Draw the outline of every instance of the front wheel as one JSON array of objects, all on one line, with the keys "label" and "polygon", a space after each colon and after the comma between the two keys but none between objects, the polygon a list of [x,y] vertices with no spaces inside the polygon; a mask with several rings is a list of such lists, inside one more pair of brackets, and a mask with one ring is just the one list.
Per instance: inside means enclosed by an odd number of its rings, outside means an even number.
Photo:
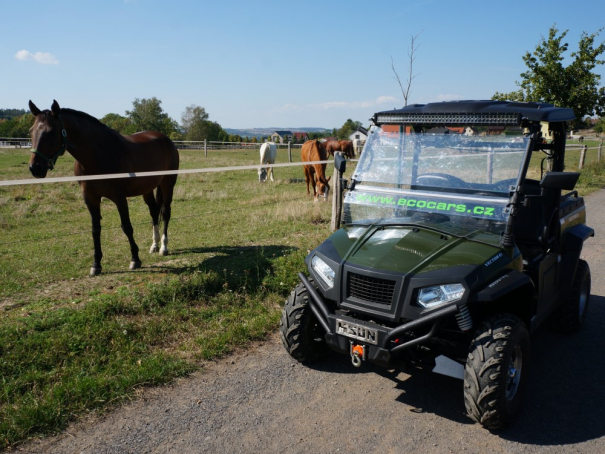
[{"label": "front wheel", "polygon": [[299,283],[287,299],[284,306],[280,322],[280,334],[283,345],[292,357],[301,362],[314,362],[327,356],[331,351],[325,340],[325,331],[316,318],[311,309],[308,292],[302,283]]},{"label": "front wheel", "polygon": [[508,423],[519,410],[529,371],[530,337],[525,323],[516,316],[509,314],[500,314],[489,317],[480,324],[472,341],[465,368],[464,385],[464,397],[466,409],[471,419],[490,429],[496,429]]}]

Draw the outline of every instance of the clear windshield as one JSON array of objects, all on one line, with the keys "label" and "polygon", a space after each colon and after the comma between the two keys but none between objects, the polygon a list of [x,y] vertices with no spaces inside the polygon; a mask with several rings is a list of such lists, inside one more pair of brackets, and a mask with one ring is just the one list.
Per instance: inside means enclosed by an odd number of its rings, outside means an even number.
[{"label": "clear windshield", "polygon": [[345,196],[344,222],[391,222],[434,223],[447,230],[469,229],[486,231],[498,234],[502,231],[508,214],[507,204],[509,199],[511,187],[516,184],[530,140],[521,134],[509,135],[502,131],[497,135],[488,135],[489,130],[481,133],[460,128],[445,128],[432,132],[415,133],[405,132],[407,128],[402,125],[401,132],[391,132],[373,126],[353,177],[356,183],[355,189]]}]

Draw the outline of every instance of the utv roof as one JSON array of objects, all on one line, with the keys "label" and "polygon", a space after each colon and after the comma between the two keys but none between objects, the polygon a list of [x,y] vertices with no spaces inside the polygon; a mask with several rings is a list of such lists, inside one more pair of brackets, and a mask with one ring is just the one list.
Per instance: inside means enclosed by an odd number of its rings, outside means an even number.
[{"label": "utv roof", "polygon": [[375,113],[371,119],[376,125],[387,124],[450,124],[481,125],[520,125],[523,120],[550,122],[564,122],[573,120],[575,116],[573,110],[569,108],[560,108],[548,103],[531,103],[487,100],[483,101],[454,101],[423,104],[416,104],[397,109]]}]

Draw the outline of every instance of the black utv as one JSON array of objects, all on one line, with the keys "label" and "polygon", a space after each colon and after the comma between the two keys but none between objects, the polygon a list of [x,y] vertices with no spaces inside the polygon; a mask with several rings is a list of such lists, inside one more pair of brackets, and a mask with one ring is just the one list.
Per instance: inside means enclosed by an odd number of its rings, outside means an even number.
[{"label": "black utv", "polygon": [[580,173],[564,172],[566,123],[574,118],[573,110],[544,103],[519,103],[496,101],[459,101],[410,106],[374,114],[371,131],[343,199],[343,226],[307,256],[308,275],[299,274],[301,282],[286,300],[280,324],[282,342],[291,356],[301,362],[313,362],[334,351],[350,355],[353,365],[359,367],[366,360],[389,368],[416,362],[435,364],[434,371],[464,380],[465,406],[470,417],[491,430],[504,425],[518,412],[528,377],[530,354],[530,334],[548,319],[560,331],[578,330],[587,316],[591,282],[589,266],[580,257],[584,241],[595,234],[586,224],[585,202],[574,189]]}]

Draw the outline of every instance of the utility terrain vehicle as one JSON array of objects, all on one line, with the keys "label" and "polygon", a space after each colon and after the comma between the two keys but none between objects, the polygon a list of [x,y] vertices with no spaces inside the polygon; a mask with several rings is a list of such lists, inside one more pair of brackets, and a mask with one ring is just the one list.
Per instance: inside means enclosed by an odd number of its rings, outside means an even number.
[{"label": "utility terrain vehicle", "polygon": [[[350,355],[354,367],[368,361],[392,368],[410,363],[435,365],[433,371],[463,379],[465,407],[470,417],[491,430],[506,424],[519,409],[528,374],[530,357],[530,334],[549,318],[560,331],[573,331],[581,326],[587,314],[591,281],[589,267],[580,257],[584,241],[595,234],[586,224],[585,201],[573,190],[580,173],[564,172],[566,122],[574,118],[573,110],[544,103],[516,103],[500,101],[458,101],[407,106],[401,109],[374,114],[373,125],[343,201],[343,226],[306,257],[309,276],[299,273],[301,281],[285,302],[280,325],[281,338],[289,354],[300,362],[311,362],[325,357],[331,350]],[[337,158],[334,163],[341,171],[346,163]]]}]

